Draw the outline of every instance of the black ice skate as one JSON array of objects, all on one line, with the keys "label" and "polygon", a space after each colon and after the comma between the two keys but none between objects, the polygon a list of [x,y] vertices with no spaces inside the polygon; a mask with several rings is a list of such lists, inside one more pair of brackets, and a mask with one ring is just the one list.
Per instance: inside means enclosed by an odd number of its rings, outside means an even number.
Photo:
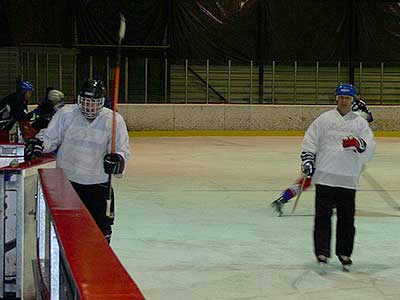
[{"label": "black ice skate", "polygon": [[327,273],[327,269],[326,271],[328,264],[328,257],[324,255],[319,255],[315,258],[317,258],[317,261],[319,268],[317,272],[317,273],[321,275],[326,275]]},{"label": "black ice skate", "polygon": [[342,265],[343,271],[348,272],[350,271],[350,268],[352,264],[352,259],[351,261],[350,257],[343,255],[339,255],[338,258]]},{"label": "black ice skate", "polygon": [[271,207],[273,208],[279,218],[280,217],[283,215],[283,207],[285,203],[283,202],[284,200],[283,195],[276,200],[271,203]]},{"label": "black ice skate", "polygon": [[328,264],[328,258],[324,255],[318,255],[317,257],[317,261],[320,265],[324,266]]}]

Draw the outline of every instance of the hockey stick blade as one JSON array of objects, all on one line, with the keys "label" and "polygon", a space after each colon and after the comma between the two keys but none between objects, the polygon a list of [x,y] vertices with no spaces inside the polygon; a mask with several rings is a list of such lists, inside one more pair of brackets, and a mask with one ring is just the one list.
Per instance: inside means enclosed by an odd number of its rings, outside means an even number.
[{"label": "hockey stick blade", "polygon": [[120,14],[120,24],[118,38],[119,36],[118,44],[120,45],[125,36],[126,30],[126,20],[123,14]]}]

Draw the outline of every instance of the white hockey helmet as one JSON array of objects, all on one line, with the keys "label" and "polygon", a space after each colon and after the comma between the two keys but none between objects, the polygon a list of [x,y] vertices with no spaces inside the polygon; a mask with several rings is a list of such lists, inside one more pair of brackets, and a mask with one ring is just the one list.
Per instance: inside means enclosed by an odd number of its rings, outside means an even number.
[{"label": "white hockey helmet", "polygon": [[60,103],[64,103],[64,93],[58,90],[54,89],[53,89],[48,92],[48,99],[54,106],[58,106]]}]

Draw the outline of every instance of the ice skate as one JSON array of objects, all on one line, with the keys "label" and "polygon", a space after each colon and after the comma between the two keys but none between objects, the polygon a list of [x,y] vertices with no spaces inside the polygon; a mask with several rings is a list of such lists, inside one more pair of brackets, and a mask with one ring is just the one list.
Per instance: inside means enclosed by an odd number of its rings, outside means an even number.
[{"label": "ice skate", "polygon": [[276,200],[271,203],[271,206],[274,210],[277,216],[280,217],[283,215],[283,208],[285,203],[284,201],[284,197],[282,196]]},{"label": "ice skate", "polygon": [[339,255],[338,258],[342,265],[342,267],[343,271],[348,272],[350,271],[350,268],[352,264],[352,259],[351,261],[350,257],[343,255]]},{"label": "ice skate", "polygon": [[318,269],[317,273],[321,275],[326,275],[327,273],[328,259],[325,255],[319,255],[315,258],[317,258],[317,263],[319,268]]}]

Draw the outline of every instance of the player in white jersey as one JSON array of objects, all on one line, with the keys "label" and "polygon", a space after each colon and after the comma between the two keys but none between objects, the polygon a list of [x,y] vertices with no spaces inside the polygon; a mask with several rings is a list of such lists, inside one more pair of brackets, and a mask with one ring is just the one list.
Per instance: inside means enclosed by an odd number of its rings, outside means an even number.
[{"label": "player in white jersey", "polygon": [[[282,216],[284,211],[285,204],[289,202],[293,198],[300,192],[301,185],[303,180],[303,176],[299,176],[292,185],[287,188],[283,191],[281,193],[279,197],[271,203],[271,205],[277,215],[278,216]],[[372,114],[369,110],[366,104],[362,99],[360,95],[353,99],[352,106],[352,111],[362,117],[370,123],[374,121]],[[303,191],[307,190],[311,185],[311,178],[307,178],[303,187]]]},{"label": "player in white jersey", "polygon": [[58,148],[56,160],[57,167],[61,168],[92,215],[100,229],[109,242],[111,237],[111,225],[113,220],[106,216],[106,201],[109,197],[108,182],[108,174],[122,174],[125,164],[130,158],[129,138],[126,125],[121,115],[116,114],[116,125],[115,152],[111,153],[111,143],[113,111],[104,107],[105,92],[103,84],[100,80],[87,80],[78,94],[77,105],[67,105],[60,109],[54,116],[47,127],[39,132],[36,136],[36,141],[31,141],[39,152],[41,146],[44,152],[52,152]]},{"label": "player in white jersey", "polygon": [[340,84],[335,91],[337,107],[322,114],[311,124],[304,136],[301,155],[302,165],[302,172],[311,178],[316,187],[314,237],[314,251],[319,263],[326,264],[330,256],[331,232],[331,219],[333,207],[336,207],[337,216],[336,245],[335,253],[346,270],[352,263],[351,256],[353,250],[355,230],[354,224],[355,204],[355,196],[362,167],[365,163],[371,159],[375,149],[374,137],[367,121],[352,111],[352,103],[357,96],[356,88],[349,84]]}]

